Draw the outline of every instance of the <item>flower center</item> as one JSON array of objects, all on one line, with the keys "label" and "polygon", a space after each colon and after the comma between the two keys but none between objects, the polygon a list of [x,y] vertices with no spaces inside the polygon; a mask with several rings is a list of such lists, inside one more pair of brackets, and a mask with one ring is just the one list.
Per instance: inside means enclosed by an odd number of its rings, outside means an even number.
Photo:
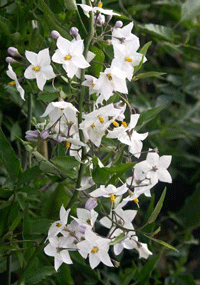
[{"label": "flower center", "polygon": [[86,221],[88,225],[91,225],[91,221],[89,219]]},{"label": "flower center", "polygon": [[126,129],[127,125],[127,124],[124,120],[122,123],[123,127],[125,127]]},{"label": "flower center", "polygon": [[98,4],[98,8],[102,8],[103,4],[104,3],[100,2]]},{"label": "flower center", "polygon": [[70,142],[67,141],[65,146],[67,150],[68,149],[70,148]]},{"label": "flower center", "polygon": [[106,75],[109,81],[112,81],[112,75],[109,73]]},{"label": "flower center", "polygon": [[31,69],[37,72],[40,71],[40,67],[39,66],[35,66]]},{"label": "flower center", "polygon": [[116,195],[112,194],[110,196],[110,200],[113,204],[115,201],[115,196]]},{"label": "flower center", "polygon": [[57,227],[61,227],[63,225],[61,223],[57,223],[56,225]]},{"label": "flower center", "polygon": [[127,57],[126,56],[125,61],[130,62],[132,62],[132,58]]},{"label": "flower center", "polygon": [[13,86],[17,83],[15,81],[11,81],[9,84],[11,86]]},{"label": "flower center", "polygon": [[135,198],[134,201],[137,205],[139,203],[139,199],[137,198]]},{"label": "flower center", "polygon": [[96,85],[93,83],[91,83],[91,86],[94,87]]},{"label": "flower center", "polygon": [[97,250],[99,250],[97,246],[93,247],[93,249],[91,250],[91,254],[92,252],[93,254],[97,252],[99,251]]},{"label": "flower center", "polygon": [[115,121],[113,121],[112,124],[116,127],[120,126],[119,125],[119,123]]},{"label": "flower center", "polygon": [[69,54],[65,56],[64,58],[65,60],[69,60],[73,57]]},{"label": "flower center", "polygon": [[156,166],[153,166],[152,169],[152,171],[156,172],[158,169]]},{"label": "flower center", "polygon": [[95,128],[95,124],[93,122],[93,125],[92,123],[90,127],[93,129]]},{"label": "flower center", "polygon": [[104,120],[102,116],[99,116],[99,120],[101,124],[102,123],[103,125],[104,121]]}]

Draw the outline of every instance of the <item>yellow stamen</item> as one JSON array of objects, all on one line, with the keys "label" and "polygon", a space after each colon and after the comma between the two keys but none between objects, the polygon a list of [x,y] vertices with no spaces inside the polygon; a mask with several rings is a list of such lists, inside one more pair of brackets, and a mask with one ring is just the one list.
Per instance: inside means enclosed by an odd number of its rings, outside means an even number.
[{"label": "yellow stamen", "polygon": [[87,223],[89,225],[91,225],[91,222],[88,218]]},{"label": "yellow stamen", "polygon": [[40,71],[40,67],[39,66],[35,66],[31,69],[37,72]]},{"label": "yellow stamen", "polygon": [[102,8],[103,4],[104,3],[100,2],[98,4],[98,8]]},{"label": "yellow stamen", "polygon": [[93,123],[91,126],[92,130],[93,129],[95,128],[95,124]]},{"label": "yellow stamen", "polygon": [[61,223],[57,223],[56,225],[57,227],[61,227],[63,225]]},{"label": "yellow stamen", "polygon": [[110,196],[110,200],[113,204],[115,201],[115,196],[116,195],[112,194]]},{"label": "yellow stamen", "polygon": [[70,142],[67,141],[65,146],[67,150],[68,149],[70,148]]},{"label": "yellow stamen", "polygon": [[134,201],[137,205],[139,203],[139,199],[137,198],[135,198]]},{"label": "yellow stamen", "polygon": [[116,127],[120,126],[119,125],[119,123],[115,121],[113,121],[112,124]]},{"label": "yellow stamen", "polygon": [[93,87],[96,85],[93,83],[90,85]]},{"label": "yellow stamen", "polygon": [[109,73],[106,75],[109,81],[112,81],[112,75]]},{"label": "yellow stamen", "polygon": [[125,61],[130,62],[132,62],[132,58],[127,57],[126,56]]},{"label": "yellow stamen", "polygon": [[99,116],[99,120],[103,125],[104,121],[104,120],[102,116]]},{"label": "yellow stamen", "polygon": [[9,84],[11,86],[13,86],[17,83],[15,81],[11,81]]},{"label": "yellow stamen", "polygon": [[127,125],[127,124],[124,120],[122,123],[123,127],[125,127],[126,129]]},{"label": "yellow stamen", "polygon": [[65,56],[64,58],[65,60],[69,60],[73,57],[69,54]]},{"label": "yellow stamen", "polygon": [[98,247],[94,246],[96,247],[93,247],[93,250],[92,248],[91,253],[95,253],[98,252],[99,248],[98,250]]}]

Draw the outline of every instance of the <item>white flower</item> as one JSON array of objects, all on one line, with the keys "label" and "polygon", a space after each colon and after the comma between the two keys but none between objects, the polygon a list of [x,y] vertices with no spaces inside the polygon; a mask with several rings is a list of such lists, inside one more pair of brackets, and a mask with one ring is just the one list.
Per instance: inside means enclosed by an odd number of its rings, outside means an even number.
[{"label": "white flower", "polygon": [[115,15],[120,16],[120,14],[113,12],[113,10],[104,9],[100,7],[94,7],[84,4],[77,4],[77,6],[79,5],[83,10],[85,15],[88,17],[89,17],[89,12],[91,12],[91,11],[95,13],[99,12],[103,14],[110,15]]},{"label": "white flower", "polygon": [[79,208],[77,208],[77,218],[73,217],[73,218],[77,223],[81,225],[85,225],[90,228],[93,228],[94,225],[98,215],[98,213],[92,209],[91,211],[85,209]]},{"label": "white flower", "polygon": [[71,78],[77,73],[79,68],[83,69],[89,67],[90,65],[85,59],[83,55],[84,46],[83,44],[83,40],[75,40],[70,42],[70,41],[60,36],[59,36],[57,40],[57,45],[58,49],[55,52],[52,58],[53,61],[57,63],[62,64],[63,67],[67,73],[68,77]]},{"label": "white flower", "polygon": [[[119,110],[115,108],[114,107],[112,103],[108,105],[101,108],[97,109],[89,114],[83,115],[84,120],[79,126],[80,129],[82,129],[85,137],[86,141],[90,140],[93,143],[98,147],[100,145],[102,137],[109,126],[116,117],[120,114],[120,110]],[[111,118],[113,119],[108,119]]]},{"label": "white flower", "polygon": [[112,65],[110,66],[112,67],[104,69],[104,72],[101,72],[99,77],[97,81],[96,80],[95,85],[93,89],[98,93],[96,94],[101,94],[98,98],[96,104],[101,103],[105,99],[106,101],[112,96],[114,91],[116,91],[127,94],[128,90],[126,85],[126,81],[127,73],[123,71],[116,67]]},{"label": "white flower", "polygon": [[[112,47],[114,47],[114,58],[112,62],[112,65],[117,67],[123,71],[127,73],[127,77],[130,82],[132,79],[133,74],[134,70],[134,66],[138,66],[140,63],[142,59],[143,55],[139,53],[136,52],[136,48],[138,47],[133,44],[129,46],[118,44],[116,44]],[[143,63],[146,61],[146,58],[144,56]]]},{"label": "white flower", "polygon": [[125,236],[127,237],[118,243],[114,245],[114,251],[115,255],[119,255],[122,252],[123,248],[129,249],[133,249],[135,246],[135,242],[132,238],[132,237],[135,238],[135,235],[133,231],[129,231],[127,235]]},{"label": "white flower", "polygon": [[140,47],[139,39],[138,37],[131,33],[131,31],[133,27],[133,22],[130,23],[122,28],[118,27],[114,27],[113,29],[112,36],[112,43],[113,45],[117,44],[121,44],[129,46],[131,48],[133,45],[136,52],[137,49],[138,51],[139,45]]},{"label": "white flower", "polygon": [[111,202],[114,203],[115,201],[116,196],[118,196],[123,194],[129,189],[126,186],[126,184],[124,184],[121,186],[117,188],[113,185],[109,184],[106,188],[104,185],[99,186],[101,187],[95,190],[90,193],[90,196],[95,197],[109,197]]},{"label": "white flower", "polygon": [[137,167],[146,174],[146,178],[150,179],[151,180],[151,184],[154,185],[158,183],[158,181],[172,183],[172,179],[170,174],[167,169],[169,166],[171,162],[172,156],[168,155],[166,155],[159,157],[159,156],[156,152],[152,152],[152,149],[149,149],[146,160],[139,163]]},{"label": "white flower", "polygon": [[136,125],[140,115],[138,114],[133,114],[132,116],[131,114],[131,119],[129,125],[123,124],[122,126],[118,127],[116,127],[113,131],[109,131],[109,134],[106,136],[109,138],[116,138],[123,143],[129,146],[129,152],[133,154],[135,157],[139,158],[141,153],[142,147],[143,145],[141,141],[145,139],[148,135],[148,133],[139,134],[134,129]]},{"label": "white flower", "polygon": [[53,78],[56,76],[51,65],[50,64],[50,60],[49,49],[47,48],[42,50],[37,54],[33,52],[27,51],[25,53],[26,57],[31,64],[25,71],[24,76],[28,79],[35,79],[36,77],[36,81],[39,89],[42,91],[47,79],[48,80]]},{"label": "white flower", "polygon": [[63,262],[67,264],[71,264],[73,263],[69,255],[68,249],[71,248],[72,245],[68,243],[68,241],[63,237],[54,237],[49,239],[50,243],[44,248],[44,252],[49,256],[55,257],[54,258],[54,267],[56,272]]},{"label": "white flower", "polygon": [[63,230],[66,226],[68,221],[68,217],[70,210],[69,208],[67,211],[66,211],[63,205],[62,205],[60,209],[60,220],[53,223],[50,227],[48,233],[48,239],[49,239],[56,236],[57,235],[61,232],[63,231]]},{"label": "white flower", "polygon": [[95,233],[88,229],[86,229],[85,234],[85,240],[78,243],[77,246],[78,249],[83,258],[87,258],[88,254],[89,256],[89,262],[92,269],[94,269],[101,262],[110,267],[114,267],[111,261],[108,253],[110,240],[105,238],[102,238],[95,234]]},{"label": "white flower", "polygon": [[6,72],[9,77],[13,80],[15,81],[10,82],[10,84],[11,86],[16,85],[16,87],[18,91],[19,92],[22,99],[25,100],[24,97],[24,92],[25,94],[24,90],[19,83],[18,79],[17,78],[16,74],[13,70],[10,64],[8,66],[8,70]]},{"label": "white flower", "polygon": [[150,256],[148,255],[152,255],[152,254],[151,250],[150,252],[147,246],[147,244],[139,242],[137,237],[134,237],[135,242],[135,246],[134,248],[138,251],[139,255],[139,258],[144,258],[146,259]]},{"label": "white flower", "polygon": [[89,93],[90,95],[97,92],[96,91],[95,89],[94,91],[94,87],[97,80],[98,79],[90,75],[85,75],[86,80],[82,82],[82,85],[85,86],[89,87]]}]

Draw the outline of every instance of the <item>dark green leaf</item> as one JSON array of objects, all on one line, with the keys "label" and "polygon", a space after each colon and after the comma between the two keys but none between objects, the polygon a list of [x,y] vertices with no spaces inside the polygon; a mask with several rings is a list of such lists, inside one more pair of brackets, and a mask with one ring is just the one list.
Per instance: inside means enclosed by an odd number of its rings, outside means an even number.
[{"label": "dark green leaf", "polygon": [[147,24],[143,25],[138,25],[139,27],[140,28],[146,32],[152,35],[154,35],[161,38],[165,40],[172,41],[173,39],[174,33],[172,29],[168,27],[160,25],[154,24]]},{"label": "dark green leaf", "polygon": [[123,240],[124,240],[125,236],[125,235],[126,234],[122,233],[121,234],[114,239],[114,240],[109,243],[110,245],[114,245],[118,243]]},{"label": "dark green leaf", "polygon": [[54,267],[50,266],[42,266],[41,268],[37,268],[37,270],[35,270],[31,276],[27,279],[26,278],[26,283],[29,284],[37,284],[47,277],[47,276],[51,276],[51,275],[55,274],[55,270]]},{"label": "dark green leaf", "polygon": [[167,73],[159,72],[144,72],[146,73],[141,73],[134,76],[132,80],[135,81],[139,80],[140,79],[144,79],[150,77],[155,77],[160,78],[161,76],[166,74]]},{"label": "dark green leaf", "polygon": [[98,184],[105,184],[108,179],[109,179],[110,175],[107,170],[104,169],[106,168],[101,168],[97,165],[93,171],[92,172],[92,177],[94,182]]},{"label": "dark green leaf", "polygon": [[33,234],[47,234],[48,232],[48,230],[51,225],[54,221],[49,219],[40,219],[36,220],[30,223],[31,225],[31,229]]},{"label": "dark green leaf", "polygon": [[24,210],[23,221],[23,228],[22,232],[24,240],[25,239],[29,239],[32,233],[31,228],[30,222],[29,211],[28,204],[27,204]]},{"label": "dark green leaf", "polygon": [[124,173],[133,168],[133,167],[136,163],[137,162],[134,162],[130,163],[125,163],[118,166],[107,167],[103,167],[103,169],[110,173]]},{"label": "dark green leaf", "polygon": [[100,72],[104,71],[103,70],[103,64],[100,64],[104,62],[105,56],[104,52],[102,50],[95,46],[93,46],[92,45],[91,50],[95,55],[94,59],[93,60],[98,63],[94,63],[93,61],[89,64],[91,64],[90,70],[93,75],[94,73],[94,76],[99,77]]},{"label": "dark green leaf", "polygon": [[152,240],[168,248],[169,249],[171,249],[178,252],[178,250],[174,247],[167,243],[161,240],[156,239],[152,237],[150,237],[146,235],[144,236],[146,236]]},{"label": "dark green leaf", "polygon": [[6,138],[1,128],[0,129],[0,152],[4,161],[6,168],[12,181],[15,182],[18,177],[20,172],[21,172],[21,167],[19,159],[17,158],[13,149],[11,145],[7,139]]},{"label": "dark green leaf", "polygon": [[78,161],[73,157],[68,156],[62,157],[64,156],[58,157],[59,156],[52,158],[51,161],[55,164],[67,170],[67,169],[71,169],[79,165],[81,163]]}]

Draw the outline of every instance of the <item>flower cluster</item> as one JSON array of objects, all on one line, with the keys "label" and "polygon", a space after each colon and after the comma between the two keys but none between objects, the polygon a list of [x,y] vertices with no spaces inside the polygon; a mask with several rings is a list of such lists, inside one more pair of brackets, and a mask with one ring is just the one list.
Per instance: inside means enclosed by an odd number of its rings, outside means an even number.
[{"label": "flower cluster", "polygon": [[[10,48],[8,52],[12,57],[7,57],[8,67],[7,75],[13,80],[10,85],[15,85],[23,100],[25,100],[25,92],[20,84],[27,79],[35,79],[39,90],[43,91],[48,80],[52,79],[53,81],[61,76],[70,84],[80,84],[82,88],[87,87],[88,95],[87,99],[89,103],[85,105],[85,110],[80,109],[76,101],[66,102],[60,95],[57,101],[49,103],[41,118],[47,118],[43,123],[35,124],[36,129],[26,131],[26,137],[27,141],[50,140],[66,146],[66,155],[73,156],[87,168],[86,177],[79,177],[80,183],[76,185],[76,191],[88,197],[84,208],[77,208],[77,217],[69,216],[70,209],[66,210],[62,205],[60,209],[60,220],[53,223],[48,232],[48,243],[44,250],[47,255],[54,257],[55,271],[63,263],[72,264],[69,251],[78,251],[83,258],[89,257],[90,268],[95,268],[101,262],[108,266],[113,267],[113,261],[110,257],[109,252],[110,247],[113,246],[114,254],[119,255],[123,249],[136,249],[139,253],[139,258],[146,258],[153,253],[148,249],[147,244],[138,241],[137,230],[132,223],[138,211],[132,209],[135,205],[132,201],[139,205],[138,197],[143,194],[150,198],[150,191],[159,181],[171,183],[172,179],[167,169],[171,161],[171,156],[167,155],[159,157],[157,149],[148,149],[146,160],[137,162],[141,155],[144,140],[148,137],[148,133],[137,133],[137,124],[140,117],[129,104],[127,96],[128,92],[127,81],[131,81],[134,74],[134,68],[147,60],[145,56],[138,52],[140,45],[138,37],[132,33],[133,22],[125,26],[118,20],[112,28],[109,23],[112,15],[119,15],[112,11],[103,9],[101,1],[97,7],[88,6],[84,4],[79,4],[88,18],[93,12],[95,33],[92,44],[102,40],[112,46],[114,56],[109,66],[107,63],[97,78],[92,75],[84,73],[96,55],[90,51],[84,55],[84,43],[77,28],[71,28],[70,33],[74,39],[70,41],[62,37],[57,31],[52,31],[52,36],[56,41],[57,49],[51,58],[48,47],[36,53],[27,50],[22,57],[15,48]],[[102,138],[112,140],[118,145],[124,146],[129,157],[135,161],[132,171],[132,176],[120,181],[121,185],[111,182],[104,185],[93,181],[91,174],[94,168],[94,163],[93,159],[102,145]],[[10,64],[20,63],[13,59],[14,56],[18,57],[26,67],[23,77],[18,79]],[[109,229],[108,236],[101,236],[95,232],[95,223],[100,216],[99,224]],[[60,63],[63,73],[59,74],[54,73],[51,61],[55,65]],[[105,166],[98,157],[98,168],[108,168],[112,166],[112,160]],[[102,200],[106,199],[109,210],[105,208]],[[130,112],[125,116],[127,105]],[[98,36],[98,26],[101,26],[101,31]],[[84,80],[81,80],[81,74],[84,74]],[[93,209],[98,207],[98,213]],[[108,15],[107,22],[104,15]],[[85,154],[83,162],[83,153]]]}]

